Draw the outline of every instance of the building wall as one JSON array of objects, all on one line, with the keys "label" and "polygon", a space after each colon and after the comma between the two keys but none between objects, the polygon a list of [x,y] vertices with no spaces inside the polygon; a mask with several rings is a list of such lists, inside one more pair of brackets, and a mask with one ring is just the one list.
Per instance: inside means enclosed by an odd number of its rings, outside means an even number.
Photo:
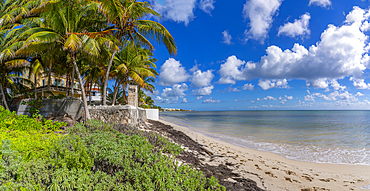
[{"label": "building wall", "polygon": [[[66,87],[67,79],[67,75],[59,76],[58,76],[53,73],[51,75],[51,80],[50,84],[53,85],[57,85],[62,87]],[[47,74],[45,75],[39,75],[37,78],[36,87],[48,86],[49,79]],[[33,73],[29,74],[29,70],[24,70],[23,72],[23,76],[28,79],[34,83],[34,75]],[[77,79],[74,80],[75,85],[75,89],[76,88],[80,89],[81,87]],[[44,72],[42,71],[39,73],[41,74]],[[30,87],[30,85],[27,85],[26,83],[26,85]],[[54,82],[58,81],[57,82],[57,83]],[[44,80],[44,85],[43,83]]]}]

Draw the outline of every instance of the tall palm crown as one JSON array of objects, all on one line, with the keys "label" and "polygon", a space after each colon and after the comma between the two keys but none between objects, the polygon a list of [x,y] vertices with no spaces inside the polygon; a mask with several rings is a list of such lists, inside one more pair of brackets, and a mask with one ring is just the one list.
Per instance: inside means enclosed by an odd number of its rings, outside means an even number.
[{"label": "tall palm crown", "polygon": [[[99,56],[100,48],[101,43],[109,47],[112,44],[110,40],[105,38],[104,37],[110,34],[114,30],[110,29],[101,31],[106,22],[103,16],[97,13],[97,8],[95,3],[89,4],[81,0],[71,0],[67,1],[58,1],[60,2],[49,6],[49,10],[43,16],[47,22],[45,27],[38,27],[27,30],[23,35],[29,36],[18,54],[29,54],[33,52],[43,52],[52,49],[60,48],[61,49],[68,54],[72,61],[80,84],[82,85],[83,83],[76,61],[78,56],[82,55]],[[84,88],[81,88],[85,111],[85,115],[86,119],[90,119]]]},{"label": "tall palm crown", "polygon": [[152,67],[156,67],[152,60],[152,54],[148,50],[136,45],[132,41],[128,41],[124,47],[121,52],[117,53],[115,60],[115,62],[117,65],[117,70],[122,72],[123,76],[128,82],[131,78],[131,81],[143,87],[144,81],[143,76],[156,77],[156,72],[151,69]]},{"label": "tall palm crown", "polygon": [[[156,40],[158,44],[164,44],[168,50],[171,55],[175,55],[177,52],[177,48],[174,39],[165,27],[159,23],[154,21],[148,20],[142,19],[144,18],[152,16],[160,18],[161,16],[151,8],[150,4],[146,2],[138,2],[135,0],[100,0],[99,3],[100,10],[106,15],[112,28],[116,29],[115,36],[118,40],[122,43],[127,40],[131,40],[138,44],[147,48],[152,51],[155,47],[151,44],[150,40]],[[106,76],[103,89],[103,95],[105,95],[108,77],[109,76],[110,70],[116,51],[113,51],[110,61],[108,64]],[[105,105],[105,96],[103,96],[103,105]]]}]

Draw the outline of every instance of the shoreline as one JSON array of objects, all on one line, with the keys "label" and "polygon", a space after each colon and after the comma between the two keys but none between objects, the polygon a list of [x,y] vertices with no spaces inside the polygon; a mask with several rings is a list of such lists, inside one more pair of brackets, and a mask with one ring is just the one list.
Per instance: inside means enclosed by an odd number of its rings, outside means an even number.
[{"label": "shoreline", "polygon": [[370,166],[362,165],[351,165],[341,164],[319,163],[305,162],[288,159],[276,154],[242,147],[210,137],[198,132],[191,130],[186,127],[162,120],[163,118],[158,121],[175,129],[184,133],[196,142],[212,152],[214,156],[225,156],[223,157],[215,157],[210,160],[205,160],[202,162],[211,165],[225,164],[231,167],[233,171],[239,174],[244,178],[250,179],[256,182],[259,187],[266,190],[355,190],[370,190]]}]

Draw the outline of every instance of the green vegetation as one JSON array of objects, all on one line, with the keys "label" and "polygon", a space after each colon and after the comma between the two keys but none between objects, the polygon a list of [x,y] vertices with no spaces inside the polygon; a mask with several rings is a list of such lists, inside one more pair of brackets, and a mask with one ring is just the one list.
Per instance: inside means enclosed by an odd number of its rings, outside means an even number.
[{"label": "green vegetation", "polygon": [[205,178],[202,173],[186,165],[180,164],[175,160],[175,156],[182,152],[181,147],[154,133],[145,132],[129,126],[111,126],[95,120],[89,121],[86,125],[79,123],[62,134],[54,133],[63,124],[31,118],[22,115],[18,116],[0,107],[0,135],[1,139],[0,152],[0,190],[225,190],[215,178]]},{"label": "green vegetation", "polygon": [[[0,74],[0,92],[5,109],[9,110],[7,100],[17,97],[31,97],[37,100],[41,93],[37,88],[42,84],[40,80],[43,76],[48,75],[48,91],[45,97],[56,98],[63,98],[50,95],[51,85],[65,87],[66,97],[73,97],[75,80],[79,81],[79,87],[85,110],[85,119],[91,119],[87,107],[87,91],[91,99],[92,85],[100,85],[98,89],[102,91],[102,104],[106,105],[106,93],[108,80],[115,80],[111,93],[110,104],[127,103],[126,89],[128,85],[138,85],[140,89],[152,92],[155,88],[153,84],[157,75],[155,61],[152,42],[164,45],[171,55],[175,55],[177,51],[176,43],[167,29],[159,23],[148,18],[156,19],[162,17],[154,11],[149,3],[133,0],[48,0],[2,0],[0,4]],[[56,76],[66,76],[66,83],[51,78],[52,74]],[[150,107],[153,103],[146,103],[144,98],[142,104]],[[35,105],[30,113],[38,112]],[[29,94],[34,91],[34,95]]]}]

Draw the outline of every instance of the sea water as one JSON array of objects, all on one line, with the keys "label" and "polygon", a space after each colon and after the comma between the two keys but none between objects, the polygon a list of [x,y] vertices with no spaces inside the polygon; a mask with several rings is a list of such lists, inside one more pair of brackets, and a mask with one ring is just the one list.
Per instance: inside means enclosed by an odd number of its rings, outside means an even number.
[{"label": "sea water", "polygon": [[186,126],[192,130],[200,132],[208,136],[243,147],[263,151],[272,152],[290,159],[309,162],[360,165],[370,165],[370,111],[208,111],[194,111],[190,112],[163,112],[159,114],[163,119],[176,124]]}]

